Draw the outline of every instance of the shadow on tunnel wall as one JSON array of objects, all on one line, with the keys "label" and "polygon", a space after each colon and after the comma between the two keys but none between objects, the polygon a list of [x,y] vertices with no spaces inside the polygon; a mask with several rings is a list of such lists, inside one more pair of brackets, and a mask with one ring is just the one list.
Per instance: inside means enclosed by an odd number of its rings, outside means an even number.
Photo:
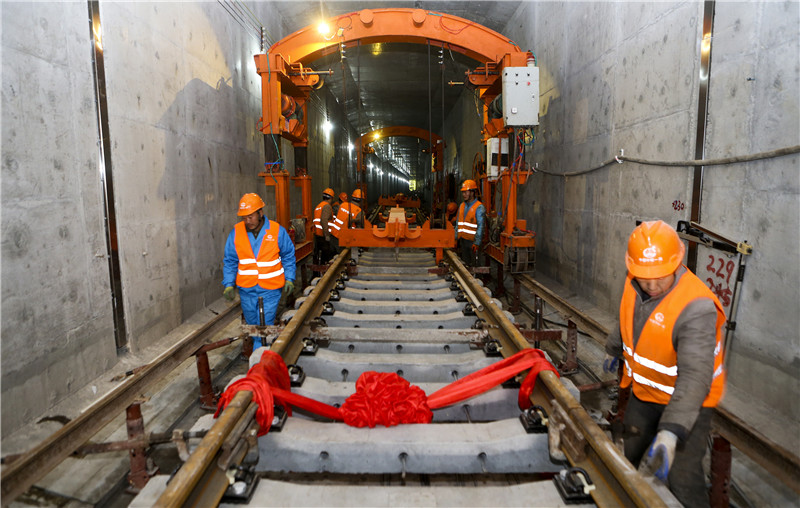
[{"label": "shadow on tunnel wall", "polygon": [[160,120],[158,126],[164,130],[165,169],[158,190],[160,199],[171,200],[174,205],[174,224],[163,225],[174,229],[174,245],[166,248],[174,251],[177,288],[169,287],[168,291],[177,295],[180,305],[180,322],[221,296],[222,260],[227,235],[237,221],[236,204],[244,192],[256,192],[266,199],[263,184],[257,175],[262,166],[260,150],[263,136],[254,134],[255,122],[249,114],[246,94],[231,87],[228,80],[220,79],[214,87],[199,79],[193,79],[177,94],[176,99]]}]

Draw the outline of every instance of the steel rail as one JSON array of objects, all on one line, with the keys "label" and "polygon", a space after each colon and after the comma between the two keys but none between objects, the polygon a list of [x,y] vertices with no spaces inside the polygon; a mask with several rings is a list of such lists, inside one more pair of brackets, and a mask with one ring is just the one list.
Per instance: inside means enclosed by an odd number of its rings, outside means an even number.
[{"label": "steel rail", "polygon": [[[252,391],[240,391],[220,415],[199,445],[175,475],[154,506],[161,508],[185,506],[188,500],[193,500],[205,506],[218,505],[228,483],[220,481],[220,476],[224,477],[227,472],[217,467],[211,468],[215,462],[222,444],[244,415],[251,414],[248,410],[252,402]],[[271,351],[278,353],[288,363],[293,363],[302,348],[302,344],[297,338],[302,328],[308,325],[308,318],[318,309],[339,275],[345,262],[350,256],[350,248],[345,248],[336,258],[304,302],[284,328],[270,347]],[[205,491],[198,496],[193,490],[200,488]]]},{"label": "steel rail", "polygon": [[715,410],[711,427],[730,443],[768,471],[790,488],[800,495],[800,458],[784,447],[770,439],[756,429],[749,426],[738,417],[719,405]]},{"label": "steel rail", "polygon": [[[800,458],[769,438],[727,409],[723,401],[716,409],[712,422],[712,429],[727,440],[731,444],[796,492],[800,493]],[[606,336],[611,332],[598,322],[540,283],[527,275],[517,276],[525,287],[542,298],[561,314],[574,321],[594,339],[604,346]]]},{"label": "steel rail", "polygon": [[[665,506],[664,502],[651,486],[633,467],[624,457],[579,403],[562,384],[554,372],[544,371],[539,374],[539,379],[557,404],[563,408],[591,449],[582,461],[564,450],[573,465],[583,467],[594,477],[603,479],[610,492],[597,489],[591,493],[600,506],[627,505],[646,507]],[[459,258],[450,250],[445,250],[445,258],[454,271],[460,274],[486,309],[482,314],[492,319],[507,338],[513,348],[520,350],[532,347],[518,329],[508,320],[500,309],[492,303],[488,295],[479,288]],[[544,404],[550,405],[550,401],[545,399]]]},{"label": "steel rail", "polygon": [[516,276],[522,285],[532,292],[538,295],[567,319],[572,320],[579,328],[583,330],[597,342],[604,346],[609,330],[597,321],[585,313],[575,307],[566,300],[528,275],[522,275]]},{"label": "steel rail", "polygon": [[2,470],[1,489],[2,505],[7,506],[15,499],[62,462],[89,439],[118,416],[138,397],[154,384],[194,354],[210,337],[224,329],[238,314],[240,307],[238,303],[231,306],[210,321],[163,353],[140,371],[129,378],[97,401],[81,414]]},{"label": "steel rail", "polygon": [[474,307],[478,311],[483,311],[484,309],[483,305],[477,298],[472,290],[465,282],[463,277],[457,272],[453,272],[456,279],[461,285],[470,302]]}]

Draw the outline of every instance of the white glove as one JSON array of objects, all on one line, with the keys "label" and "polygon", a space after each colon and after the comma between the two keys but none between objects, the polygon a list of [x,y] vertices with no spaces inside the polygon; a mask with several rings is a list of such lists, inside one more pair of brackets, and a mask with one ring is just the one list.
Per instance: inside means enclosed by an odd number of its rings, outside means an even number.
[{"label": "white glove", "polygon": [[642,460],[639,467],[639,472],[645,475],[653,475],[666,484],[670,468],[674,461],[677,442],[677,436],[673,433],[667,430],[660,430]]}]

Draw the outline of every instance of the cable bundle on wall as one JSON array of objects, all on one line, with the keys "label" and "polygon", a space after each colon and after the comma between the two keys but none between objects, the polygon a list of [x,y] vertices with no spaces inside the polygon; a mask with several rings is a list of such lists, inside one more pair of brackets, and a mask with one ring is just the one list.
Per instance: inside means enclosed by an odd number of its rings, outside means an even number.
[{"label": "cable bundle on wall", "polygon": [[236,0],[218,0],[218,2],[245,31],[249,35],[259,42],[262,52],[264,51],[275,42],[269,35],[261,22],[255,15],[243,2]]},{"label": "cable bundle on wall", "polygon": [[535,171],[554,176],[569,177],[583,175],[598,170],[615,163],[622,163],[626,161],[646,165],[674,167],[709,166],[733,164],[753,161],[790,155],[800,152],[800,145],[799,145],[748,155],[714,159],[700,160],[666,161],[641,159],[622,155],[609,159],[596,166],[588,169],[565,173],[560,173],[538,169]]}]

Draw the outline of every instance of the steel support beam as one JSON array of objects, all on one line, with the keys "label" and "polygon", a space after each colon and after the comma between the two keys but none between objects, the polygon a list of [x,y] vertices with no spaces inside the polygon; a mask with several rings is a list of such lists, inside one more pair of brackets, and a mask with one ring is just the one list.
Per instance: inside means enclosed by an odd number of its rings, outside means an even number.
[{"label": "steel support beam", "polygon": [[231,306],[198,330],[176,344],[156,360],[123,382],[114,390],[96,402],[87,410],[18,459],[2,470],[2,502],[5,507],[59,464],[104,427],[125,411],[127,407],[159,380],[191,356],[213,335],[220,332],[238,316],[241,307],[237,304]]},{"label": "steel support beam", "polygon": [[573,321],[582,330],[591,336],[595,341],[604,346],[609,330],[601,324],[589,316],[575,308],[572,304],[528,275],[517,275],[517,277],[523,286],[536,295],[544,299],[547,303],[553,307],[566,319]]}]

